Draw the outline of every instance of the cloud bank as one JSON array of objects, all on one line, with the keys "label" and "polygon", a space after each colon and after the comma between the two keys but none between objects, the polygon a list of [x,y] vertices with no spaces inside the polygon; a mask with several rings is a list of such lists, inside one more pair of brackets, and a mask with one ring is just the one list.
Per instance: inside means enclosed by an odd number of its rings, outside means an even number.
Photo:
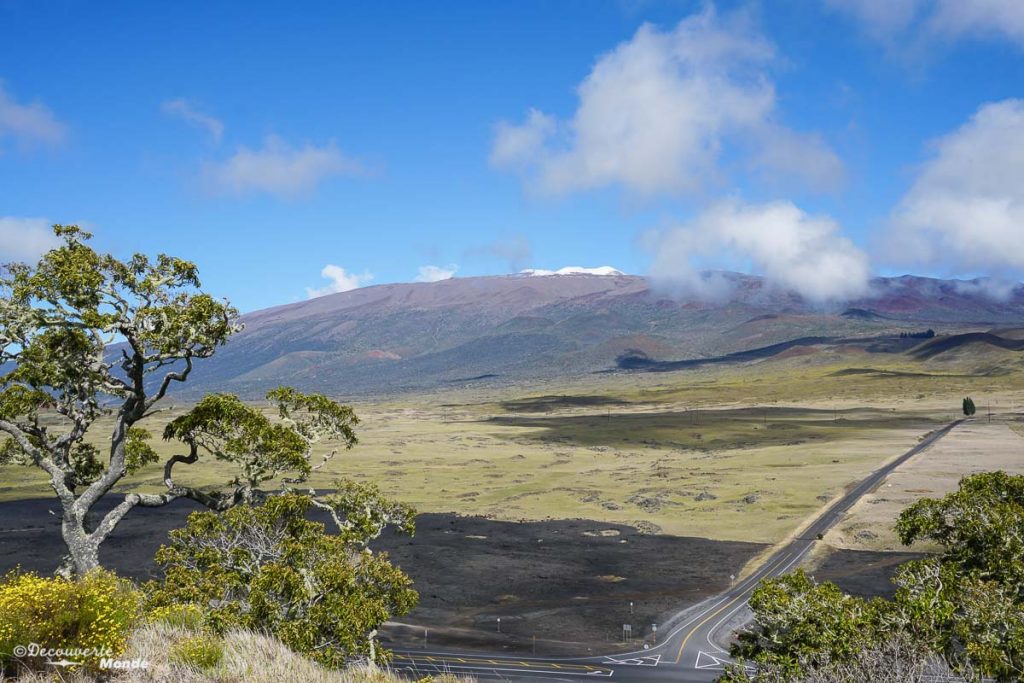
[{"label": "cloud bank", "polygon": [[48,107],[38,101],[26,104],[17,102],[7,91],[4,82],[0,79],[0,140],[8,138],[20,144],[42,143],[54,145],[62,142],[66,135],[66,126],[57,119]]},{"label": "cloud bank", "polygon": [[913,254],[919,264],[941,265],[953,272],[975,271],[1020,273],[1024,266],[1024,152],[1024,100],[1012,99],[983,105],[962,127],[931,143],[935,154],[920,167],[914,182],[894,213],[887,248],[888,253]]},{"label": "cloud bank", "polygon": [[[645,24],[631,38],[600,57],[577,88],[576,110],[565,118],[532,107],[519,122],[498,122],[488,160],[493,167],[517,173],[528,191],[551,197],[618,186],[635,195],[661,195],[700,200],[727,185],[763,187],[780,177],[799,180],[804,188],[829,191],[843,183],[844,165],[822,136],[783,125],[771,70],[781,61],[773,44],[757,32],[744,13],[718,14],[711,5],[668,30]],[[960,128],[933,142],[929,158],[918,168],[909,188],[886,222],[885,251],[876,255],[880,263],[899,267],[928,266],[944,268],[951,274],[993,274],[963,286],[997,297],[1014,290],[1024,265],[1024,99],[985,104]],[[763,273],[769,286],[794,292],[813,303],[837,302],[869,294],[870,259],[830,216],[809,214],[787,199],[756,204],[727,199],[707,202],[689,223],[648,233],[643,240],[652,253],[651,277],[678,292],[704,299],[728,298],[735,281],[714,268]],[[870,34],[910,54],[929,41],[992,37],[1024,44],[1024,0],[823,0],[828,6],[863,23]]]},{"label": "cloud bank", "polygon": [[579,104],[570,120],[562,121],[533,108],[522,123],[498,122],[490,157],[492,166],[521,173],[529,189],[551,196],[618,185],[641,195],[693,193],[724,175],[720,162],[726,147],[739,149],[747,169],[795,177],[814,189],[833,189],[843,181],[843,163],[820,137],[788,129],[777,121],[775,89],[767,70],[776,58],[774,46],[752,29],[742,13],[721,17],[711,7],[682,21],[673,30],[663,31],[647,23],[628,41],[601,57],[577,89]]},{"label": "cloud bank", "polygon": [[21,262],[33,262],[46,252],[61,245],[60,241],[53,233],[50,221],[43,218],[0,217],[0,262],[5,263],[14,261]]},{"label": "cloud bank", "polygon": [[320,147],[308,144],[300,148],[293,147],[278,137],[271,136],[266,139],[262,148],[254,150],[243,146],[232,156],[221,162],[209,162],[203,167],[202,177],[205,187],[214,194],[243,195],[254,193],[264,193],[283,198],[291,198],[312,193],[321,182],[330,177],[341,175],[362,175],[365,169],[358,161],[345,155],[332,143]]},{"label": "cloud bank", "polygon": [[364,286],[373,280],[374,276],[368,272],[361,274],[349,273],[345,268],[332,264],[328,264],[321,271],[321,276],[331,282],[320,288],[306,288],[307,298],[316,298],[325,295],[349,291]]},{"label": "cloud bank", "polygon": [[870,269],[867,255],[842,235],[840,226],[829,217],[809,215],[788,201],[749,205],[731,199],[715,203],[689,223],[648,235],[647,243],[655,252],[650,274],[658,282],[681,293],[702,299],[715,300],[726,298],[730,294],[728,281],[720,277],[705,277],[701,271],[707,260],[725,261],[763,274],[770,285],[793,291],[809,301],[819,303],[848,300],[867,293]]}]

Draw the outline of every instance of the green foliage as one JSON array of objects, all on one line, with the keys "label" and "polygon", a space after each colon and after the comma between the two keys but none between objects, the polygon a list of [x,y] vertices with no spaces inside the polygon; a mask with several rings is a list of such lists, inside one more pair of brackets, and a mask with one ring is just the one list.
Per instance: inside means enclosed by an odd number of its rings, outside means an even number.
[{"label": "green foliage", "polygon": [[304,394],[287,387],[281,387],[268,393],[267,398],[278,403],[281,421],[275,422],[254,406],[249,406],[232,394],[209,394],[189,411],[169,423],[162,434],[165,440],[177,439],[188,445],[197,456],[205,453],[238,466],[238,475],[231,484],[236,487],[236,498],[252,502],[252,495],[260,485],[285,473],[292,475],[290,483],[304,482],[314,468],[311,459],[313,446],[324,439],[341,439],[350,449],[357,441],[353,428],[359,421],[351,407],[340,404],[320,394]]},{"label": "green foliage", "polygon": [[[202,291],[195,264],[163,253],[153,259],[139,253],[124,261],[89,247],[90,234],[75,226],[56,225],[53,230],[63,243],[43,256],[35,266],[8,263],[0,277],[0,366],[10,364],[9,372],[0,373],[0,431],[7,435],[0,443],[0,463],[35,465],[44,470],[64,510],[62,532],[71,557],[66,572],[83,574],[98,566],[98,547],[131,508],[137,505],[156,507],[185,496],[216,510],[263,499],[259,486],[285,473],[292,475],[284,483],[304,482],[315,468],[311,461],[313,446],[323,439],[340,439],[349,449],[357,442],[353,428],[359,422],[352,409],[320,394],[304,394],[282,387],[267,395],[278,406],[281,420],[274,421],[231,394],[211,394],[167,426],[162,437],[180,441],[189,448],[187,454],[173,454],[164,465],[166,491],[159,494],[132,492],[101,519],[92,519],[91,510],[125,476],[159,460],[146,431],[139,426],[174,383],[187,381],[195,359],[209,357],[240,327],[236,309]],[[176,483],[171,469],[179,463],[194,464],[205,455],[237,465],[237,476],[211,492]],[[341,505],[342,512],[353,520],[345,532],[354,537],[402,511],[379,505],[379,494],[353,489],[347,493],[375,503],[377,512],[360,514]],[[114,416],[109,451],[103,453],[84,438],[97,419],[106,415]],[[43,411],[62,415],[63,434],[41,419]]]},{"label": "green foliage", "polygon": [[147,430],[137,427],[130,427],[127,431],[124,448],[126,456],[125,461],[127,471],[130,475],[148,464],[156,462],[159,458],[156,452],[148,442],[151,436]]},{"label": "green foliage", "polygon": [[964,415],[968,417],[973,416],[976,412],[976,407],[973,399],[969,397],[964,397],[962,404],[962,410]]},{"label": "green foliage", "polygon": [[[35,265],[8,263],[0,273],[0,430],[6,437],[0,447],[0,462],[41,467],[65,511],[62,532],[70,554],[70,571],[82,574],[98,566],[98,547],[128,510],[118,506],[97,524],[87,523],[92,509],[124,476],[158,460],[145,431],[136,426],[164,396],[172,383],[186,381],[196,358],[210,357],[239,328],[237,310],[201,291],[195,264],[163,254],[153,259],[138,253],[126,261],[93,250],[88,243],[92,235],[76,226],[55,225],[54,232],[62,244],[44,254]],[[85,440],[96,419],[106,415],[115,416],[108,449],[102,451]],[[168,481],[169,492],[162,496],[130,494],[126,505],[160,505],[190,492]],[[41,418],[42,413],[60,414],[62,427],[56,429]]]},{"label": "green foliage", "polygon": [[993,472],[973,475],[962,479],[958,490],[940,499],[923,499],[910,506],[899,517],[895,528],[904,544],[924,539],[939,543],[944,550],[940,557],[911,563],[902,568],[895,580],[898,587],[896,599],[915,623],[925,623],[932,643],[956,669],[969,665],[998,680],[1014,680],[1024,672],[1024,477]]},{"label": "green foliage", "polygon": [[205,622],[205,615],[198,605],[191,603],[180,604],[172,603],[150,610],[146,619],[151,623],[157,623],[188,631],[197,632],[203,630]]},{"label": "green foliage", "polygon": [[150,606],[159,609],[178,604],[196,605],[206,616],[206,624],[219,634],[237,626],[272,633],[290,647],[328,666],[340,666],[348,658],[360,654],[382,659],[383,654],[375,649],[374,636],[376,628],[389,618],[407,613],[418,600],[409,578],[387,560],[387,556],[370,553],[359,535],[360,525],[353,525],[345,535],[326,534],[323,524],[306,519],[315,501],[307,496],[289,494],[271,497],[260,506],[239,505],[222,514],[193,512],[185,528],[171,532],[171,544],[160,548],[156,558],[164,573],[163,581],[148,584]]},{"label": "green foliage", "polygon": [[10,572],[0,582],[0,669],[11,672],[20,667],[35,669],[45,668],[45,656],[18,655],[16,648],[36,643],[43,648],[54,648],[62,650],[89,650],[85,653],[51,657],[80,661],[89,667],[97,667],[101,656],[116,657],[124,651],[128,636],[140,618],[141,596],[129,583],[108,572],[97,570],[75,580],[41,577],[31,573]]},{"label": "green foliage", "polygon": [[402,533],[413,535],[415,531],[415,510],[410,506],[388,500],[376,485],[368,483],[360,483],[350,480],[343,480],[335,483],[336,489],[334,493],[322,497],[322,503],[327,506],[338,525],[342,539],[353,546],[364,547],[372,540],[377,538],[386,526],[392,526]]},{"label": "green foliage", "polygon": [[1009,475],[1003,472],[990,472],[965,477],[960,483],[959,489],[941,499],[921,499],[902,512],[896,524],[896,530],[902,542],[908,545],[919,540],[930,540],[943,546],[942,563],[954,566],[959,573],[997,582],[1015,591],[1019,599],[1024,599],[1024,477]]},{"label": "green foliage", "polygon": [[315,443],[326,438],[341,439],[349,449],[358,443],[353,428],[359,421],[351,407],[340,404],[319,393],[303,394],[290,387],[280,387],[267,393],[267,399],[277,403],[280,417],[294,425],[295,430],[309,443]]},{"label": "green foliage", "polygon": [[[857,659],[858,652],[883,650],[888,643],[899,642],[920,650],[909,653],[920,660],[939,655],[946,666],[973,681],[982,676],[999,681],[1017,681],[1024,673],[1024,477],[994,471],[963,478],[957,491],[939,499],[922,499],[905,510],[897,521],[896,530],[904,544],[927,539],[944,547],[941,555],[902,565],[894,580],[897,590],[893,600],[862,601],[845,595],[831,584],[815,585],[800,573],[760,583],[750,600],[757,627],[742,636],[734,654],[785,680],[802,680],[811,672]],[[722,680],[735,682],[750,680],[749,674],[735,667]]]},{"label": "green foliage", "polygon": [[[0,413],[8,417],[28,416],[45,405],[89,405],[97,411],[97,399],[103,394],[126,398],[136,387],[132,381],[178,359],[209,356],[237,329],[235,309],[197,290],[200,285],[194,264],[161,254],[154,261],[139,253],[124,262],[111,255],[97,253],[85,243],[92,236],[74,226],[55,226],[55,232],[65,243],[44,255],[35,267],[10,263],[0,281],[0,347],[6,360],[16,361],[16,367],[2,379],[5,390],[0,393]],[[117,363],[104,358],[104,348],[118,335],[127,340],[131,349]],[[19,386],[23,390],[16,396],[5,391]],[[111,371],[119,365],[123,376]]]},{"label": "green foliage", "polygon": [[965,674],[976,671],[998,681],[1017,681],[1024,672],[1024,608],[1014,590],[999,582],[981,579],[976,572],[966,572],[955,562],[945,562],[937,557],[909,563],[901,568],[894,580],[898,588],[894,601],[900,611],[901,627],[942,657],[953,670]]},{"label": "green foliage", "polygon": [[304,474],[309,472],[310,466],[307,454],[308,444],[296,430],[288,425],[272,422],[258,408],[249,406],[232,394],[212,394],[206,396],[188,412],[172,421],[166,426],[163,436],[164,440],[177,439],[217,458],[238,465],[240,474],[234,483],[253,489],[284,471],[297,471]]},{"label": "green foliage", "polygon": [[174,663],[205,671],[215,668],[223,660],[224,650],[224,644],[222,639],[216,636],[208,634],[194,634],[178,640],[171,645],[169,659]]},{"label": "green foliage", "polygon": [[[848,661],[875,642],[885,629],[889,616],[889,604],[880,600],[866,601],[843,594],[838,587],[829,583],[815,584],[801,569],[794,573],[761,582],[752,594],[749,604],[756,616],[758,628],[741,634],[733,655],[762,667],[770,668],[788,680],[797,680],[807,669],[838,661]],[[748,680],[741,667],[726,673],[721,680],[730,682]]]}]

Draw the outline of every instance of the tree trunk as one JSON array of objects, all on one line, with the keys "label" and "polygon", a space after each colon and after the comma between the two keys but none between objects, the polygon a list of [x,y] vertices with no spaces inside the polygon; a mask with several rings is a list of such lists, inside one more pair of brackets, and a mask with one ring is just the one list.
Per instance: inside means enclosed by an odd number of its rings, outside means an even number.
[{"label": "tree trunk", "polygon": [[68,549],[68,554],[63,560],[61,565],[58,569],[57,573],[68,578],[83,576],[90,571],[99,568],[98,545],[85,530],[83,522],[66,511],[62,523],[62,536]]}]

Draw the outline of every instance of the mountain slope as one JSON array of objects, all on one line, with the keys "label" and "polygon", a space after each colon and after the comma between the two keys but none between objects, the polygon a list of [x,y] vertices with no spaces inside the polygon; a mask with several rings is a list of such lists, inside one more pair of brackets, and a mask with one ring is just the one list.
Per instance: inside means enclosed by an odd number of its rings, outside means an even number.
[{"label": "mountain slope", "polygon": [[716,304],[674,298],[653,288],[645,278],[626,275],[565,275],[458,278],[439,282],[374,286],[246,314],[245,327],[215,358],[199,363],[186,391],[226,390],[252,396],[283,383],[339,395],[391,393],[429,389],[472,381],[506,382],[584,374],[613,368],[623,353],[669,361],[714,357],[784,344],[800,337],[844,338],[918,332],[930,326],[949,334],[996,326],[1011,327],[1024,323],[1024,289],[1004,302],[986,298],[976,284],[911,277],[875,279],[870,296],[830,309],[813,306],[792,294],[770,288],[758,277],[726,273],[734,288],[730,300]]}]

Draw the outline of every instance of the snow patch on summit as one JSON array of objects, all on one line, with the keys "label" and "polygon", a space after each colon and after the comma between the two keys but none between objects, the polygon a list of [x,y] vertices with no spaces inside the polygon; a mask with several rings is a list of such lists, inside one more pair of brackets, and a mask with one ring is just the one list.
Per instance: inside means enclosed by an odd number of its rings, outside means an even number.
[{"label": "snow patch on summit", "polygon": [[587,275],[610,276],[623,276],[623,272],[610,266],[604,266],[593,268],[588,268],[576,266],[569,266],[556,270],[534,269],[527,269],[520,271],[519,275],[530,277],[539,276],[562,275]]}]

